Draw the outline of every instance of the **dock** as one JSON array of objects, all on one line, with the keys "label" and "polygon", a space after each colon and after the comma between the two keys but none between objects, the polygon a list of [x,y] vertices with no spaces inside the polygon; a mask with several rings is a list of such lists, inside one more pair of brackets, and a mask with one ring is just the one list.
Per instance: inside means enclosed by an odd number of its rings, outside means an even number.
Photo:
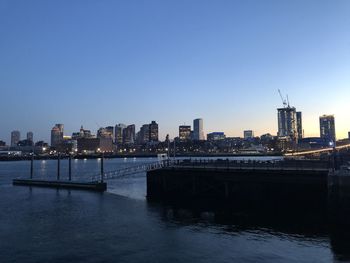
[{"label": "dock", "polygon": [[57,156],[57,167],[56,180],[52,179],[50,180],[46,179],[34,179],[34,155],[32,154],[30,162],[30,178],[19,178],[13,179],[13,185],[27,186],[32,187],[32,186],[37,187],[60,188],[82,190],[88,190],[92,191],[103,192],[107,190],[107,184],[104,180],[105,175],[104,168],[104,154],[101,155],[100,169],[101,169],[99,174],[100,180],[94,179],[90,181],[82,181],[72,180],[72,167],[71,163],[72,159],[70,155],[67,161],[68,161],[68,180],[61,180],[61,157],[59,153]]},{"label": "dock", "polygon": [[48,180],[28,179],[14,179],[13,181],[13,185],[32,186],[40,187],[59,188],[87,190],[94,191],[103,192],[107,190],[107,184],[104,182],[93,182],[75,181],[53,180]]},{"label": "dock", "polygon": [[81,180],[72,180],[71,156],[66,160],[68,163],[68,180],[62,180],[61,169],[60,167],[61,163],[61,159],[59,155],[57,157],[57,168],[56,179],[50,179],[34,178],[34,158],[33,154],[30,163],[30,178],[19,178],[13,179],[13,185],[32,186],[58,188],[78,189],[85,190],[97,191],[102,192],[107,190],[107,182],[104,180],[109,180],[121,178],[132,174],[150,171],[172,166],[174,162],[169,160],[163,160],[155,162],[137,165],[129,167],[120,168],[104,172],[104,155],[102,152],[100,163],[100,172],[93,175],[90,179]]}]

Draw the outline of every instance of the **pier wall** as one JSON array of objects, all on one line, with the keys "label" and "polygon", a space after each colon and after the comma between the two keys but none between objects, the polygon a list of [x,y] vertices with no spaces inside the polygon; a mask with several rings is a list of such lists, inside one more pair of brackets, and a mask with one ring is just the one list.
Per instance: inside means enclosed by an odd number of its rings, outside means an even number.
[{"label": "pier wall", "polygon": [[306,171],[298,170],[287,170],[229,169],[188,168],[173,167],[151,171],[147,172],[147,198],[150,200],[172,200],[186,202],[190,202],[198,200],[218,201],[238,207],[263,207],[267,206],[278,207],[309,207],[307,208],[322,206],[327,204],[327,184],[328,171],[310,170]]}]

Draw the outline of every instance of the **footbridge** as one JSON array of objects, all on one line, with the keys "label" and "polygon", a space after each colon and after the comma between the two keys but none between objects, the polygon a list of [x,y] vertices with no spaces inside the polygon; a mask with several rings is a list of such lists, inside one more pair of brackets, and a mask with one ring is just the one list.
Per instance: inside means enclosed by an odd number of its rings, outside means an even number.
[{"label": "footbridge", "polygon": [[58,156],[57,163],[57,170],[55,179],[48,179],[34,178],[34,156],[30,162],[30,178],[19,178],[13,179],[13,185],[37,186],[41,187],[62,188],[66,188],[97,191],[104,192],[107,188],[107,183],[106,181],[114,179],[123,178],[134,174],[141,173],[149,172],[150,171],[169,167],[174,165],[176,161],[168,159],[164,160],[164,159],[149,163],[142,163],[138,165],[130,166],[107,171],[105,171],[104,166],[104,156],[100,160],[100,172],[90,175],[91,176],[85,174],[83,179],[76,180],[72,178],[72,171],[71,162],[72,158],[69,156],[68,163],[68,179],[63,179],[61,172],[61,161]]}]

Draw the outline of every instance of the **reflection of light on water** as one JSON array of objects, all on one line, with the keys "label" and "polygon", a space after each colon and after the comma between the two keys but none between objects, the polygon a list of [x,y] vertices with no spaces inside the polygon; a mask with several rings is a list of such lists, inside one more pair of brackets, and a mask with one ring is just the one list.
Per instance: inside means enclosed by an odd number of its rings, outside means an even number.
[{"label": "reflection of light on water", "polygon": [[74,162],[78,162],[78,159],[74,159]]},{"label": "reflection of light on water", "polygon": [[134,163],[136,161],[136,157],[134,157],[133,160]]},{"label": "reflection of light on water", "polygon": [[97,162],[101,162],[101,158],[97,158]]},{"label": "reflection of light on water", "polygon": [[87,158],[84,158],[83,161],[86,162],[87,160]]},{"label": "reflection of light on water", "polygon": [[127,160],[127,158],[125,156],[123,160],[125,163]]},{"label": "reflection of light on water", "polygon": [[46,172],[47,172],[47,168],[49,167],[49,163],[45,160],[41,160],[40,164],[40,168],[37,173],[36,175],[34,171],[34,176],[39,176],[37,177],[42,178],[44,177]]}]

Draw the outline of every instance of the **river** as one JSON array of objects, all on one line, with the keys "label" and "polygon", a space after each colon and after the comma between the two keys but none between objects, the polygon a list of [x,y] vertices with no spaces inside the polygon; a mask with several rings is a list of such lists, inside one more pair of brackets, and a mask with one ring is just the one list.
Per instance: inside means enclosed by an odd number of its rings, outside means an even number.
[{"label": "river", "polygon": [[[146,174],[142,173],[115,180],[108,181],[108,191],[102,194],[93,192],[74,190],[62,190],[20,186],[12,186],[12,178],[29,176],[29,161],[17,162],[0,162],[0,262],[7,262],[223,262],[344,262],[350,259],[349,240],[329,229],[327,224],[316,224],[308,219],[262,220],[255,218],[240,220],[219,216],[211,211],[201,211],[146,202]],[[72,160],[73,179],[87,178],[99,172],[99,159],[93,160]],[[130,158],[126,159],[105,159],[105,171],[143,163],[154,162],[156,158]],[[46,178],[56,176],[56,160],[41,160],[34,163],[34,174],[36,178]],[[68,174],[67,161],[62,159],[62,179]]]}]

